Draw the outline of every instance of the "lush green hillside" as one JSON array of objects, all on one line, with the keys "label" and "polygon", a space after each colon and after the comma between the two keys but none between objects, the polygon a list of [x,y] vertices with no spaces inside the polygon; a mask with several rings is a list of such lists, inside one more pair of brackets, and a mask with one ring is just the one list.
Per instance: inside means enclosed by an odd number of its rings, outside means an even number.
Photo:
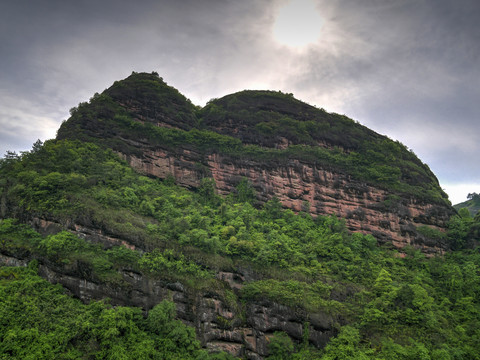
[{"label": "lush green hillside", "polygon": [[322,143],[351,150],[358,150],[363,142],[383,141],[384,137],[342,115],[328,113],[322,109],[318,109],[294,98],[292,94],[272,91],[250,91],[246,90],[217,99],[211,100],[204,108],[199,111],[199,116],[204,127],[241,138],[244,143],[252,143],[270,147],[276,147],[282,137],[288,139],[292,144],[317,145]]},{"label": "lush green hillside", "polygon": [[[125,358],[206,358],[192,337],[192,331],[173,319],[168,302],[152,310],[145,319],[136,308],[114,308],[102,303],[83,305],[63,294],[61,289],[46,284],[35,275],[35,263],[75,275],[104,286],[128,291],[129,286],[119,274],[125,268],[151,278],[180,282],[195,292],[215,290],[220,298],[234,308],[253,301],[273,301],[303,311],[329,314],[337,319],[338,334],[324,350],[316,350],[304,342],[295,342],[281,333],[274,334],[270,343],[272,358],[296,359],[477,359],[480,353],[480,256],[474,246],[479,237],[480,217],[472,218],[463,211],[451,219],[448,233],[435,235],[447,237],[455,251],[438,257],[428,258],[413,249],[404,249],[403,255],[391,248],[378,246],[372,235],[348,234],[341,219],[320,216],[315,219],[303,212],[299,214],[284,210],[274,198],[259,209],[252,206],[253,190],[247,182],[241,182],[236,193],[224,198],[216,196],[213,182],[207,178],[196,192],[175,186],[173,179],[160,180],[147,178],[136,173],[114,153],[91,143],[53,139],[20,156],[11,154],[0,162],[0,250],[3,255],[31,261],[29,269],[2,268],[0,278],[0,351],[3,358],[53,358],[111,358],[125,354]],[[137,247],[136,251],[122,246],[106,247],[88,242],[66,231],[42,236],[24,224],[35,218],[49,219],[73,231],[73,224],[99,229],[107,235],[124,239]],[[221,271],[235,271],[248,268],[256,275],[239,290],[229,289],[214,275]]]},{"label": "lush green hillside", "polygon": [[[464,208],[450,219],[445,233],[435,226],[404,227],[404,231],[414,231],[432,241],[444,242],[451,251],[431,258],[408,246],[400,250],[387,243],[380,246],[372,235],[348,232],[344,220],[333,216],[310,216],[308,201],[299,213],[284,209],[277,198],[258,203],[254,187],[246,178],[237,182],[228,197],[217,196],[214,179],[206,177],[193,190],[176,185],[174,176],[161,179],[140,175],[117,155],[142,157],[147,150],[158,149],[176,155],[183,151],[197,154],[199,168],[207,155],[218,153],[233,163],[237,160],[266,166],[291,163],[292,159],[331,170],[390,192],[382,207],[401,199],[431,205],[429,215],[415,215],[417,220],[435,217],[435,211],[452,208],[433,173],[406,147],[372,131],[342,115],[328,113],[293,98],[291,94],[268,91],[244,91],[211,101],[200,109],[155,74],[135,73],[71,110],[71,118],[62,124],[56,140],[35,143],[31,151],[20,154],[9,153],[0,162],[0,261],[4,264],[0,269],[0,358],[193,359],[229,359],[226,353],[208,354],[199,342],[213,349],[229,348],[229,341],[248,349],[252,342],[241,340],[249,330],[266,344],[271,359],[480,359],[480,257],[477,246],[480,239],[480,214],[473,217]],[[62,277],[68,278],[68,290],[86,300],[112,293],[112,299],[84,304],[68,295],[65,290],[40,279],[39,274],[55,282]],[[293,329],[279,326],[264,329],[264,325],[276,310],[290,314]],[[310,335],[310,330],[330,340],[323,350],[312,345],[325,343]],[[175,317],[175,307],[182,320],[196,328],[187,327]],[[12,262],[27,267],[10,269]],[[141,300],[152,295],[157,302]],[[257,346],[252,351],[268,351]]]},{"label": "lush green hillside", "polygon": [[[175,319],[176,313],[174,303],[167,301],[160,303],[149,312],[148,317],[144,317],[140,308],[124,307],[112,307],[106,301],[92,302],[87,305],[67,295],[61,286],[54,286],[36,275],[36,261],[31,261],[28,268],[0,267],[0,358],[5,359],[170,359],[234,359],[226,354],[209,355],[205,350],[201,350],[199,342],[195,338],[194,330]],[[5,239],[5,221],[1,224],[3,239]],[[31,231],[23,229],[23,235],[31,236]]]},{"label": "lush green hillside", "polygon": [[480,210],[480,194],[475,193],[471,193],[467,196],[468,200],[464,202],[454,205],[455,210],[459,210],[463,208],[466,208],[472,216],[475,216]]}]

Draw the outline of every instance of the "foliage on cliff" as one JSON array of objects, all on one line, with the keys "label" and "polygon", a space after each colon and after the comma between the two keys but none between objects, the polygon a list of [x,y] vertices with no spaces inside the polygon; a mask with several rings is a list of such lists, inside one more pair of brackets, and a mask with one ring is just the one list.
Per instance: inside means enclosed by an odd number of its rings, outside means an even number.
[{"label": "foliage on cliff", "polygon": [[20,268],[0,267],[0,358],[5,359],[177,359],[234,359],[226,354],[209,355],[206,351],[201,349],[200,344],[196,339],[194,329],[175,319],[176,315],[175,306],[172,302],[165,301],[155,306],[145,319],[140,308],[124,307],[113,307],[104,301],[96,301],[86,304],[65,294],[64,289],[60,285],[55,286],[40,278],[35,272],[35,262],[31,262],[28,268]]},{"label": "foliage on cliff", "polygon": [[[187,261],[178,252],[179,245],[196,256],[203,252],[207,267],[231,267],[230,257],[251,261],[259,267],[270,266],[291,269],[307,275],[314,273],[342,273],[347,276],[348,269],[332,267],[327,269],[322,263],[331,257],[331,248],[335,247],[342,256],[353,258],[353,253],[348,248],[350,242],[375,247],[376,240],[369,235],[347,234],[343,222],[334,217],[318,217],[314,219],[306,214],[296,215],[290,210],[283,210],[279,201],[275,198],[265,204],[262,209],[257,209],[250,204],[252,198],[251,189],[240,184],[237,193],[224,199],[216,195],[213,181],[206,179],[196,193],[172,184],[172,178],[162,181],[138,175],[112,152],[87,143],[64,141],[48,141],[41,149],[16,159],[6,159],[0,164],[3,175],[0,180],[3,185],[1,196],[4,214],[26,220],[36,217],[53,220],[65,225],[78,224],[99,228],[107,234],[124,239],[147,251],[162,250],[164,255],[156,253],[157,259],[143,260],[143,264],[159,264],[164,261],[159,258]],[[185,263],[179,267],[191,268]]]},{"label": "foliage on cliff", "polygon": [[447,196],[440,187],[436,178],[429,168],[401,143],[393,141],[370,130],[343,115],[331,114],[295,99],[291,94],[269,91],[244,91],[213,100],[201,109],[195,107],[175,89],[167,85],[155,74],[135,73],[126,79],[116,83],[100,95],[96,94],[88,103],[82,103],[71,111],[71,118],[61,125],[57,138],[90,141],[126,154],[142,155],[139,145],[164,148],[174,151],[178,147],[192,147],[204,153],[218,152],[236,159],[249,159],[266,165],[286,163],[290,159],[298,159],[326,168],[344,172],[359,180],[409,196],[436,203],[449,204]]},{"label": "foliage on cliff", "polygon": [[[477,250],[466,250],[465,246],[474,246],[479,234],[480,220],[462,212],[452,218],[447,238],[457,250],[442,257],[426,258],[420,253],[407,248],[403,255],[387,247],[379,247],[372,235],[348,234],[341,219],[320,216],[314,219],[306,213],[295,214],[273,199],[258,210],[249,203],[254,197],[248,183],[242,182],[235,193],[223,199],[215,194],[214,183],[207,178],[196,192],[176,186],[173,179],[150,179],[136,173],[114,153],[91,143],[55,140],[36,145],[32,151],[18,156],[12,154],[0,162],[0,216],[17,218],[0,221],[0,250],[2,254],[23,259],[37,259],[40,263],[64,271],[74,271],[88,280],[125,290],[129,287],[122,279],[119,270],[130,269],[155,278],[178,281],[196,291],[208,289],[224,289],[224,284],[214,277],[220,271],[235,271],[241,267],[249,267],[258,276],[236,293],[223,293],[230,303],[268,300],[313,313],[328,313],[338,319],[339,334],[321,353],[305,344],[294,344],[280,333],[272,341],[272,355],[287,358],[308,358],[437,359],[476,358],[479,352],[480,324],[480,258]],[[4,276],[1,300],[6,304],[2,343],[12,347],[5,350],[7,355],[28,339],[43,349],[51,337],[62,339],[46,351],[55,354],[77,354],[82,351],[98,352],[100,359],[117,347],[123,351],[137,351],[136,340],[148,344],[141,351],[159,351],[156,344],[167,340],[161,340],[150,332],[138,309],[112,308],[102,304],[83,306],[70,304],[58,288],[50,288],[31,274],[3,268],[2,274],[18,274]],[[39,217],[59,223],[66,230],[77,224],[100,230],[106,235],[120,238],[137,247],[138,252],[121,246],[106,248],[88,242],[64,231],[42,237],[23,223]],[[56,302],[46,306],[44,294],[54,294],[46,298],[54,302],[58,294],[69,308],[78,308],[71,319],[58,319],[46,325],[44,319],[53,311],[63,312]],[[9,294],[20,293],[24,285],[33,297],[14,300]],[[123,338],[111,340],[109,328],[118,329]],[[26,310],[33,311],[28,321],[19,315]],[[33,280],[40,291],[36,292],[29,285]],[[84,319],[90,321],[87,328],[83,327]],[[78,329],[79,339],[71,329]],[[89,334],[86,329],[97,329]],[[192,351],[199,351],[196,344]]]},{"label": "foliage on cliff", "polygon": [[474,216],[478,213],[480,212],[480,194],[474,193],[469,193],[467,197],[468,200],[464,202],[454,205],[454,208],[458,210],[463,209],[461,208],[466,208],[472,216]]}]

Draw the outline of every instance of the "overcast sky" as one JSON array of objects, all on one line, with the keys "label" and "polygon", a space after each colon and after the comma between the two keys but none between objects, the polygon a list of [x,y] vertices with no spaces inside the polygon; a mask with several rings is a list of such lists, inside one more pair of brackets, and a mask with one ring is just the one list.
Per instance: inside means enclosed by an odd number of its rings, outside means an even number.
[{"label": "overcast sky", "polygon": [[299,99],[332,112],[344,114],[380,133],[400,141],[410,148],[434,171],[453,203],[464,201],[469,192],[480,192],[480,92],[480,0],[223,0],[33,0],[0,0],[0,152],[30,150],[34,141],[53,138],[61,122],[68,117],[69,109],[136,71],[157,71],[165,80],[198,105],[204,105],[209,99],[245,89],[267,89],[291,92]]}]

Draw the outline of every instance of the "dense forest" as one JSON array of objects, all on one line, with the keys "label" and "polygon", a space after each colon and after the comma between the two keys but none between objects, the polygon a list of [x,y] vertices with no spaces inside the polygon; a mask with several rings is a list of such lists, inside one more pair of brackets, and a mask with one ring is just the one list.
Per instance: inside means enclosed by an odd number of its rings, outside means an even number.
[{"label": "dense forest", "polygon": [[[309,344],[307,322],[302,340],[292,338],[281,332],[274,333],[269,340],[269,359],[480,359],[480,255],[476,246],[479,238],[480,215],[473,217],[464,209],[452,217],[447,232],[434,234],[446,238],[453,250],[430,258],[412,248],[397,249],[388,245],[379,246],[374,236],[348,232],[342,219],[331,216],[312,217],[306,212],[295,213],[283,208],[275,197],[260,207],[254,201],[254,190],[246,180],[240,183],[236,192],[221,198],[215,192],[215,183],[208,178],[194,191],[177,186],[173,178],[153,179],[136,173],[112,151],[87,142],[50,139],[44,144],[37,142],[31,151],[20,154],[9,153],[0,163],[1,208],[0,249],[2,256],[24,260],[26,268],[2,266],[0,274],[0,357],[24,359],[79,358],[225,359],[231,356],[224,353],[208,354],[196,339],[194,329],[177,320],[173,303],[165,300],[146,312],[140,308],[110,305],[108,299],[84,304],[72,298],[58,285],[51,285],[36,274],[42,265],[72,273],[81,272],[84,278],[107,287],[129,290],[119,270],[130,269],[149,277],[177,281],[197,292],[215,289],[224,302],[241,313],[248,302],[265,299],[311,313],[325,313],[335,319],[336,334],[322,350]],[[41,235],[30,226],[32,218],[48,219],[69,228],[71,223],[98,228],[110,235],[128,239],[135,249],[91,243],[69,231]],[[241,268],[251,268],[257,276],[239,289],[229,289],[214,275],[221,271],[234,271]],[[226,330],[234,325],[227,319],[217,319]],[[244,322],[241,316],[234,321]]]}]

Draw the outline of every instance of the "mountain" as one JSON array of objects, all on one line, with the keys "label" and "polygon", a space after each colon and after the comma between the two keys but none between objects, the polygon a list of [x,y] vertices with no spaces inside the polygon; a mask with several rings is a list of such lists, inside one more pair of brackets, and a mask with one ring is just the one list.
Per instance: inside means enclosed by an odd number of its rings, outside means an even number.
[{"label": "mountain", "polygon": [[269,91],[243,91],[210,101],[204,108],[198,109],[175,89],[169,86],[156,74],[133,73],[129,78],[115,83],[108,89],[72,110],[72,117],[62,125],[58,132],[58,139],[75,139],[93,142],[117,152],[135,169],[147,175],[162,178],[173,176],[177,184],[191,188],[198,188],[205,177],[214,178],[217,193],[221,195],[233,194],[243,178],[255,191],[257,204],[261,204],[276,196],[285,207],[298,212],[305,210],[313,215],[336,215],[346,219],[349,230],[372,234],[383,243],[390,243],[397,247],[410,245],[429,253],[439,253],[448,248],[441,235],[430,237],[422,230],[426,227],[434,229],[427,234],[441,234],[454,211],[431,170],[403,145],[378,134],[342,115],[328,113],[295,99],[291,94]]},{"label": "mountain", "polygon": [[75,108],[54,139],[35,143],[31,151],[0,158],[0,358],[27,358],[254,359],[473,359],[478,357],[480,320],[480,216],[473,218],[465,210],[455,211],[427,166],[402,145],[376,133],[342,115],[330,114],[293,98],[291,94],[268,91],[244,91],[211,101],[203,108],[197,107],[155,74],[135,73]]}]

